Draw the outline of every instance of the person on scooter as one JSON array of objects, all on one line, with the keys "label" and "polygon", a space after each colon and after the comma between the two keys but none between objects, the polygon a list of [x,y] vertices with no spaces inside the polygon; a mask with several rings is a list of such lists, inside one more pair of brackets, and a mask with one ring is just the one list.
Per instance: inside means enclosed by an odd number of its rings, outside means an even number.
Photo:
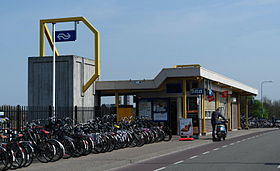
[{"label": "person on scooter", "polygon": [[[217,108],[212,114],[211,118],[212,130],[212,140],[215,141],[218,139],[215,137],[215,131],[217,123],[217,122],[219,118],[220,117],[227,122],[226,118],[220,113],[220,108]],[[226,132],[227,130],[227,125],[225,124]]]}]

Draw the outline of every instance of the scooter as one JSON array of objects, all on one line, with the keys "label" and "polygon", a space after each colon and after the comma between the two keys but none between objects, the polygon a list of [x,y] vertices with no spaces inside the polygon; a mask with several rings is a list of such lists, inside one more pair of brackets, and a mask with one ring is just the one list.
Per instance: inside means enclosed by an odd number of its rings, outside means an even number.
[{"label": "scooter", "polygon": [[221,139],[225,140],[227,135],[227,130],[226,125],[227,121],[218,121],[216,125],[216,136],[218,141],[221,141]]}]

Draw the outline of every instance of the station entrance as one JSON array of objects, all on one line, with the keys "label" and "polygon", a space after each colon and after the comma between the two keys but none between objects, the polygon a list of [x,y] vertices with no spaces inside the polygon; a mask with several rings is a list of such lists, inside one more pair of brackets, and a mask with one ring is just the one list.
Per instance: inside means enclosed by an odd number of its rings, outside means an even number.
[{"label": "station entrance", "polygon": [[118,109],[121,108],[119,101],[119,96],[129,95],[133,96],[134,102],[133,109],[133,116],[150,120],[160,123],[167,124],[171,129],[173,134],[178,134],[182,131],[181,124],[184,120],[192,121],[192,135],[203,135],[212,131],[211,124],[211,113],[217,108],[221,106],[223,110],[222,113],[228,121],[228,126],[229,130],[240,128],[240,96],[253,96],[257,94],[257,90],[253,88],[219,74],[205,69],[198,65],[182,65],[171,68],[164,68],[153,80],[136,80],[114,81],[96,81],[96,93],[100,96],[115,96],[115,105],[117,109],[117,115],[120,116],[122,115]]}]

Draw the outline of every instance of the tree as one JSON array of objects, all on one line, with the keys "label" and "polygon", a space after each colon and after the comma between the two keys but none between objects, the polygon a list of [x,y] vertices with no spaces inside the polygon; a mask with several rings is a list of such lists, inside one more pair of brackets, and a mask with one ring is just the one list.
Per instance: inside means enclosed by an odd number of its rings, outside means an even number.
[{"label": "tree", "polygon": [[259,100],[251,99],[253,100],[251,106],[249,103],[249,111],[251,112],[249,112],[252,116],[257,117],[262,117],[263,115],[263,111],[261,101]]},{"label": "tree", "polygon": [[274,116],[279,119],[280,119],[280,100],[277,100],[273,101],[269,99],[266,97],[264,97],[263,100],[263,104],[264,108],[267,112],[266,113],[268,117],[268,118],[272,118],[272,116]]},{"label": "tree", "polygon": [[[268,114],[267,109],[263,108],[263,107],[260,100],[256,100],[253,96],[248,96],[247,98],[248,102],[249,112],[249,118],[250,116],[262,118],[267,118],[268,116]],[[241,113],[244,114],[246,113],[246,96],[242,96],[241,99]]]}]

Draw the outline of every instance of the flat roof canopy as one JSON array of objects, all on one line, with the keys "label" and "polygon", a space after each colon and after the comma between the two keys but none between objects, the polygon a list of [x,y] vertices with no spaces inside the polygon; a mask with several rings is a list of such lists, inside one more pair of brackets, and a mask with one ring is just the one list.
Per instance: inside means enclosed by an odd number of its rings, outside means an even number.
[{"label": "flat roof canopy", "polygon": [[179,65],[173,68],[166,68],[162,69],[160,73],[152,80],[133,80],[111,81],[96,81],[96,91],[100,91],[102,96],[103,92],[108,95],[113,92],[119,91],[136,92],[140,90],[155,90],[159,88],[163,84],[166,79],[171,78],[176,78],[180,79],[189,78],[195,78],[199,79],[202,78],[210,80],[225,87],[229,88],[242,93],[242,94],[255,96],[258,94],[258,90],[242,83],[212,71],[208,70],[204,68],[199,65]]}]

